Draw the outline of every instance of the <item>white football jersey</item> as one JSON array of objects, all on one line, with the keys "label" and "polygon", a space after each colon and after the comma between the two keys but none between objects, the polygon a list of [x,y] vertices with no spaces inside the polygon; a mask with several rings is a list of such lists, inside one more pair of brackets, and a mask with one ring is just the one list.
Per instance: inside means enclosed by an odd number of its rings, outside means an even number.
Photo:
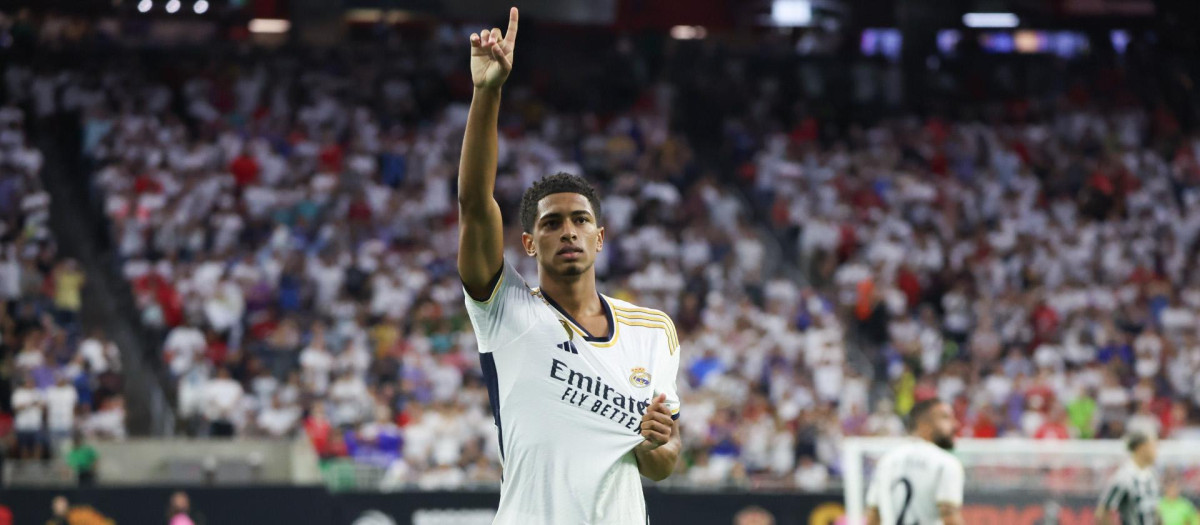
[{"label": "white football jersey", "polygon": [[866,506],[878,509],[882,525],[939,525],[943,524],[938,508],[940,502],[962,507],[963,499],[964,471],[960,461],[948,452],[925,440],[915,439],[911,443],[886,453],[877,463],[867,494]]},{"label": "white football jersey", "polygon": [[610,328],[608,337],[593,337],[547,296],[528,286],[517,271],[506,261],[488,301],[479,302],[466,295],[466,304],[481,354],[481,363],[498,432],[503,474],[496,524],[643,524],[648,522],[639,469],[632,449],[643,441],[639,424],[647,406],[660,393],[665,393],[673,417],[678,417],[679,405],[676,384],[680,345],[672,321],[664,313],[600,295]]}]

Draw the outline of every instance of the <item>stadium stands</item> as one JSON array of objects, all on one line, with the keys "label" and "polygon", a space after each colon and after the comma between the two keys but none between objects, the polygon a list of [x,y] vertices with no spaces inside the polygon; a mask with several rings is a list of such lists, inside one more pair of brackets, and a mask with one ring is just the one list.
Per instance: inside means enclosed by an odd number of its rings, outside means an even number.
[{"label": "stadium stands", "polygon": [[[82,319],[84,272],[75,260],[61,256],[50,227],[50,196],[39,177],[45,161],[42,152],[33,145],[22,107],[38,100],[37,80],[31,84],[16,82],[10,85],[4,107],[0,108],[0,298],[4,306],[0,311],[0,354],[5,380],[0,383],[0,443],[4,443],[5,455],[16,458],[41,458],[62,453],[77,430],[88,436],[117,437],[124,435],[119,352],[100,329],[84,333]],[[9,79],[20,76],[9,69]],[[29,118],[37,118],[37,112],[29,112]],[[22,85],[33,89],[21,91]]]}]

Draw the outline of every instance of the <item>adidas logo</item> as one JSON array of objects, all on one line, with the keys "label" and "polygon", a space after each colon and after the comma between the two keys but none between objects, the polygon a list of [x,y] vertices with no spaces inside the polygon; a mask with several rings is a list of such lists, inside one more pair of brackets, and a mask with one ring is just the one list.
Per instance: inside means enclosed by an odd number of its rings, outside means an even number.
[{"label": "adidas logo", "polygon": [[573,341],[566,341],[555,346],[558,347],[557,348],[564,351],[575,354],[578,354],[578,350],[573,343]]}]

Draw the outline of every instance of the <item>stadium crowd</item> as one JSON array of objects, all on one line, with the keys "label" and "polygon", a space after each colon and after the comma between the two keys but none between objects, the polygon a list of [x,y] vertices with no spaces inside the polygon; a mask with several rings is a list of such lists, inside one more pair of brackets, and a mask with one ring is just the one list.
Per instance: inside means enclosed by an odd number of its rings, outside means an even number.
[{"label": "stadium crowd", "polygon": [[118,349],[98,330],[84,334],[82,319],[84,271],[75,260],[60,256],[49,225],[50,197],[39,176],[45,160],[41,151],[32,145],[26,129],[26,112],[20,109],[33,101],[34,92],[19,89],[25,83],[15,80],[10,69],[5,104],[0,110],[0,301],[4,302],[0,312],[0,456],[25,459],[64,455],[76,434],[92,437],[122,437],[125,433],[120,377],[121,363]]},{"label": "stadium crowd", "polygon": [[[838,442],[846,435],[902,435],[902,417],[916,400],[932,396],[952,400],[967,437],[1029,436],[1041,439],[1114,438],[1133,428],[1172,438],[1200,438],[1200,277],[1194,275],[1200,225],[1200,136],[1183,134],[1169,113],[1143,104],[1108,105],[1075,92],[1044,96],[1018,107],[990,106],[984,116],[919,117],[908,114],[845,127],[810,114],[780,118],[795,93],[729,59],[698,97],[677,70],[655,78],[635,75],[634,94],[622,108],[562,109],[536,80],[505,91],[496,197],[506,211],[508,240],[519,238],[514,211],[523,189],[540,176],[559,171],[586,174],[600,189],[608,237],[596,269],[604,293],[663,309],[673,316],[683,342],[681,427],[686,450],[677,475],[688,483],[822,488],[839,473]],[[384,483],[444,489],[500,480],[496,437],[454,266],[456,245],[455,169],[465,118],[465,39],[445,30],[417,47],[390,43],[385,52],[348,48],[322,55],[293,51],[246,55],[223,67],[199,60],[169,68],[111,69],[58,86],[83,113],[84,148],[145,323],[163,330],[162,357],[171,372],[184,431],[199,435],[308,436],[323,459],[349,458],[387,470]],[[705,164],[711,156],[674,125],[703,111],[694,105],[734,92],[753,102],[717,114],[726,171]],[[505,256],[536,286],[534,262],[515,251],[513,241]],[[50,299],[37,292],[18,301],[18,310]],[[858,352],[875,367],[859,368],[847,356]]]}]

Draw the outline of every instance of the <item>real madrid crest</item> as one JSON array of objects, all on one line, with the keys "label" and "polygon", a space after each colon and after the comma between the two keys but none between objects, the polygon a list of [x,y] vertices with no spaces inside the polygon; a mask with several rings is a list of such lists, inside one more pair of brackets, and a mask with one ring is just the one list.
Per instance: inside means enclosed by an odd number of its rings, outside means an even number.
[{"label": "real madrid crest", "polygon": [[641,367],[631,369],[631,375],[629,379],[630,383],[635,387],[640,388],[644,388],[650,385],[651,375]]}]

